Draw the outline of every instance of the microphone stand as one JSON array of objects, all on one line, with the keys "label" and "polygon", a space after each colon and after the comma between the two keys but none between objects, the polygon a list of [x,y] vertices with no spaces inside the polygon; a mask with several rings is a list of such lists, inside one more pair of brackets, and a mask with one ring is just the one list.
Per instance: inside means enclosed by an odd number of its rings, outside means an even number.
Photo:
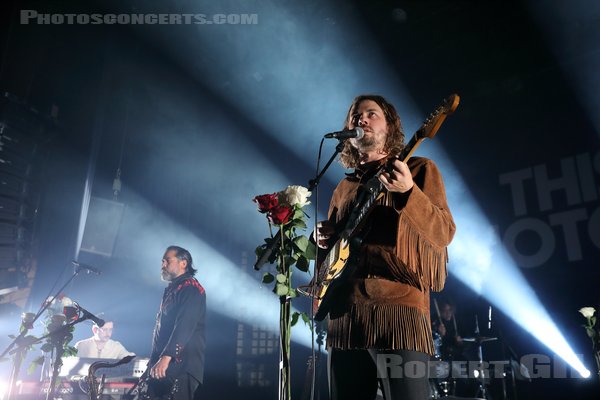
[{"label": "microphone stand", "polygon": [[[12,366],[9,379],[9,384],[6,398],[10,400],[14,389],[15,384],[18,378],[18,374],[22,363],[26,356],[27,348],[31,343],[30,337],[25,336],[29,330],[33,327],[32,323],[28,319],[35,314],[29,313],[23,313],[19,337],[16,338],[12,344],[18,347],[14,350],[14,354],[12,360]],[[6,354],[6,350],[5,352],[2,354]]]},{"label": "microphone stand", "polygon": [[[340,152],[343,150],[345,141],[347,139],[339,139],[338,143],[333,154],[323,168],[317,175],[314,179],[309,180],[309,185],[308,190],[312,192],[319,183],[322,177],[326,171],[330,166]],[[272,254],[276,246],[280,244],[280,242],[274,239],[268,246],[265,251],[260,258],[256,261],[253,268],[257,271],[268,261]],[[272,237],[276,238],[280,236],[279,232]]]},{"label": "microphone stand", "polygon": [[311,191],[319,184],[320,180],[337,156],[343,150],[346,139],[340,139],[337,144],[334,152],[319,174],[313,179],[309,180],[309,191]]},{"label": "microphone stand", "polygon": [[[27,341],[19,345],[16,349],[12,350],[9,354],[14,354],[15,364],[13,370],[15,381],[23,357],[20,359],[16,358],[24,355],[24,350],[26,350],[26,346],[37,344],[50,337],[53,348],[52,352],[55,352],[55,358],[53,364],[53,368],[46,399],[54,399],[56,379],[62,365],[62,357],[65,339],[69,333],[71,327],[75,325],[90,319],[85,313],[82,318],[79,318],[73,322],[62,325],[45,335],[32,341]],[[9,391],[7,398],[7,400],[11,400]],[[8,387],[10,391],[12,388]]]},{"label": "microphone stand", "polygon": [[64,350],[65,339],[70,332],[70,328],[77,324],[89,319],[85,314],[82,318],[61,326],[39,339],[41,341],[49,337],[53,346],[54,357],[52,373],[49,383],[49,387],[47,393],[46,400],[55,399],[56,386],[58,375],[62,366],[62,357]]},{"label": "microphone stand", "polygon": [[69,332],[68,328],[74,325],[74,324],[66,324],[55,330],[48,335],[51,338],[51,342],[53,346],[54,358],[52,366],[52,373],[50,378],[48,390],[46,394],[46,400],[55,399],[56,386],[58,375],[62,366],[62,357],[65,339]]},{"label": "microphone stand", "polygon": [[[8,353],[13,354],[12,367],[8,389],[6,400],[11,400],[11,396],[13,393],[21,365],[27,353],[27,346],[38,343],[40,339],[32,343],[26,340],[25,337],[29,330],[33,328],[33,324],[37,321],[43,312],[50,306],[51,302],[46,299],[40,309],[26,326],[21,328],[20,333],[7,347],[0,355],[0,359],[4,358]],[[80,269],[76,268],[73,274],[61,288],[57,292],[52,298],[53,300],[57,298],[62,291],[66,288],[79,273]],[[16,345],[17,349],[13,350]]]},{"label": "microphone stand", "polygon": [[314,381],[313,385],[316,389],[315,400],[320,400],[320,393],[321,391],[319,385],[318,377],[321,375],[318,370],[320,358],[324,344],[324,340],[326,335],[326,328],[325,324],[319,323],[316,328],[318,334],[316,339],[318,346],[317,352],[315,356],[313,374],[313,381]]}]

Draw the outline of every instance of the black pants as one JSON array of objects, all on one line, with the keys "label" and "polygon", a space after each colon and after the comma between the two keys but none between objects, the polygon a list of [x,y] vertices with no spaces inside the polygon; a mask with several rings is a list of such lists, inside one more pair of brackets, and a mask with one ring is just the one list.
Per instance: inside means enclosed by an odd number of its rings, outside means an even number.
[{"label": "black pants", "polygon": [[199,381],[189,374],[184,373],[174,378],[166,378],[158,380],[152,379],[149,381],[148,386],[147,400],[194,400],[194,395],[200,384]]},{"label": "black pants", "polygon": [[349,350],[329,349],[329,376],[331,400],[375,400],[377,393],[378,384],[380,384],[385,400],[426,400],[429,395],[428,368],[429,355],[421,352],[406,350],[379,350],[375,349],[361,350]]}]

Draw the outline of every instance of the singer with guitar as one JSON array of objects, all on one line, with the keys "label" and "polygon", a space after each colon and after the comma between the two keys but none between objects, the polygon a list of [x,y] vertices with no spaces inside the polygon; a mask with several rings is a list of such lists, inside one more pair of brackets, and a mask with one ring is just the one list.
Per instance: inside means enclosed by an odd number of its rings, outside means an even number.
[{"label": "singer with guitar", "polygon": [[[329,219],[317,224],[315,239],[322,252],[331,254],[342,236],[342,248],[348,243],[350,254],[344,262],[352,273],[343,273],[334,286],[329,284],[334,275],[323,274],[324,262],[320,264],[315,276],[323,294],[327,288],[328,303],[321,303],[317,315],[325,313],[329,316],[327,343],[329,354],[331,399],[375,399],[379,383],[386,399],[427,399],[429,389],[427,377],[396,377],[399,370],[392,371],[384,366],[396,365],[402,368],[407,361],[427,362],[434,351],[432,339],[429,304],[430,290],[438,291],[443,288],[446,276],[447,246],[453,238],[455,226],[447,204],[443,181],[439,170],[431,160],[417,157],[403,159],[399,157],[406,148],[400,119],[393,105],[380,96],[362,94],[353,101],[345,121],[345,129],[364,128],[364,137],[347,139],[340,160],[344,167],[355,169],[337,185],[330,202]],[[373,181],[380,185],[381,192],[367,212],[354,212],[365,199],[365,188],[373,188]]]}]

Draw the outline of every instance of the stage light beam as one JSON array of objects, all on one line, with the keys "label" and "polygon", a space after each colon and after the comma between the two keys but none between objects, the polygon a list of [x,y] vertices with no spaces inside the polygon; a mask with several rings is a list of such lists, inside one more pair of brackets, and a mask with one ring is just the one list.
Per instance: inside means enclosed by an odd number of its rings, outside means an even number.
[{"label": "stage light beam", "polygon": [[[449,271],[476,293],[482,296],[565,361],[583,377],[589,373],[567,342],[531,287],[505,249],[494,228],[480,210],[460,179],[460,175],[449,162],[440,162],[446,180],[448,199],[458,229],[453,242],[449,248]],[[448,160],[444,157],[439,158],[443,160]]]}]

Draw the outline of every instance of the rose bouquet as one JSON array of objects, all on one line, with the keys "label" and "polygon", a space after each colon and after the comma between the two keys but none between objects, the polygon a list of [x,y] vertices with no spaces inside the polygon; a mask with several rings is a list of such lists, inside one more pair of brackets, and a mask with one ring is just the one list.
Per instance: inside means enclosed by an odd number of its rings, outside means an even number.
[{"label": "rose bouquet", "polygon": [[[45,300],[48,304],[46,317],[44,323],[45,328],[44,332],[46,338],[40,349],[46,356],[40,356],[32,361],[29,367],[29,373],[33,372],[37,365],[42,365],[47,357],[51,357],[51,353],[62,350],[61,357],[75,356],[77,353],[77,349],[69,344],[73,339],[74,326],[71,325],[78,317],[73,301],[62,294],[57,297],[50,296]],[[58,358],[58,363],[62,366],[62,359]]]},{"label": "rose bouquet", "polygon": [[597,324],[597,319],[595,315],[596,311],[594,307],[582,307],[579,311],[586,319],[586,324],[582,325],[586,330],[587,335],[591,338],[593,351],[598,371],[599,378],[600,376],[600,328]]},{"label": "rose bouquet", "polygon": [[[291,398],[290,365],[290,337],[291,328],[301,316],[305,323],[309,323],[309,317],[304,313],[295,313],[291,315],[291,299],[297,296],[297,289],[292,287],[292,266],[296,266],[300,271],[308,272],[310,260],[315,258],[315,250],[314,243],[310,242],[308,238],[299,233],[307,228],[305,219],[308,217],[302,208],[311,203],[307,200],[311,194],[305,187],[293,185],[280,192],[256,196],[253,200],[257,205],[260,213],[265,214],[268,222],[270,237],[264,239],[264,243],[257,247],[255,252],[258,259],[262,258],[265,252],[272,250],[268,258],[268,262],[276,265],[276,275],[269,272],[263,273],[262,282],[266,284],[274,283],[273,292],[279,296],[280,302],[280,357],[279,396],[280,400]],[[278,234],[273,235],[273,225],[279,228]]]},{"label": "rose bouquet", "polygon": [[[299,230],[305,230],[307,226],[305,220],[307,216],[303,208],[311,202],[307,200],[311,194],[305,187],[293,185],[280,192],[256,196],[253,200],[258,205],[258,211],[266,215],[271,235],[264,239],[265,243],[257,247],[255,251],[257,258],[261,258],[263,254],[268,248],[272,248],[273,241],[280,242],[275,247],[268,260],[271,264],[277,262],[278,272],[282,273],[281,268],[294,265],[303,272],[308,271],[309,261],[314,258],[314,244],[310,242],[306,236],[297,234]],[[296,293],[290,288],[286,293],[280,285],[276,285],[273,291],[279,295],[289,295],[294,297]],[[263,282],[268,284],[276,278],[271,274],[266,272],[263,276]],[[278,235],[274,238],[272,228],[274,226],[278,226],[280,230]],[[278,283],[283,277],[277,277]]]}]

